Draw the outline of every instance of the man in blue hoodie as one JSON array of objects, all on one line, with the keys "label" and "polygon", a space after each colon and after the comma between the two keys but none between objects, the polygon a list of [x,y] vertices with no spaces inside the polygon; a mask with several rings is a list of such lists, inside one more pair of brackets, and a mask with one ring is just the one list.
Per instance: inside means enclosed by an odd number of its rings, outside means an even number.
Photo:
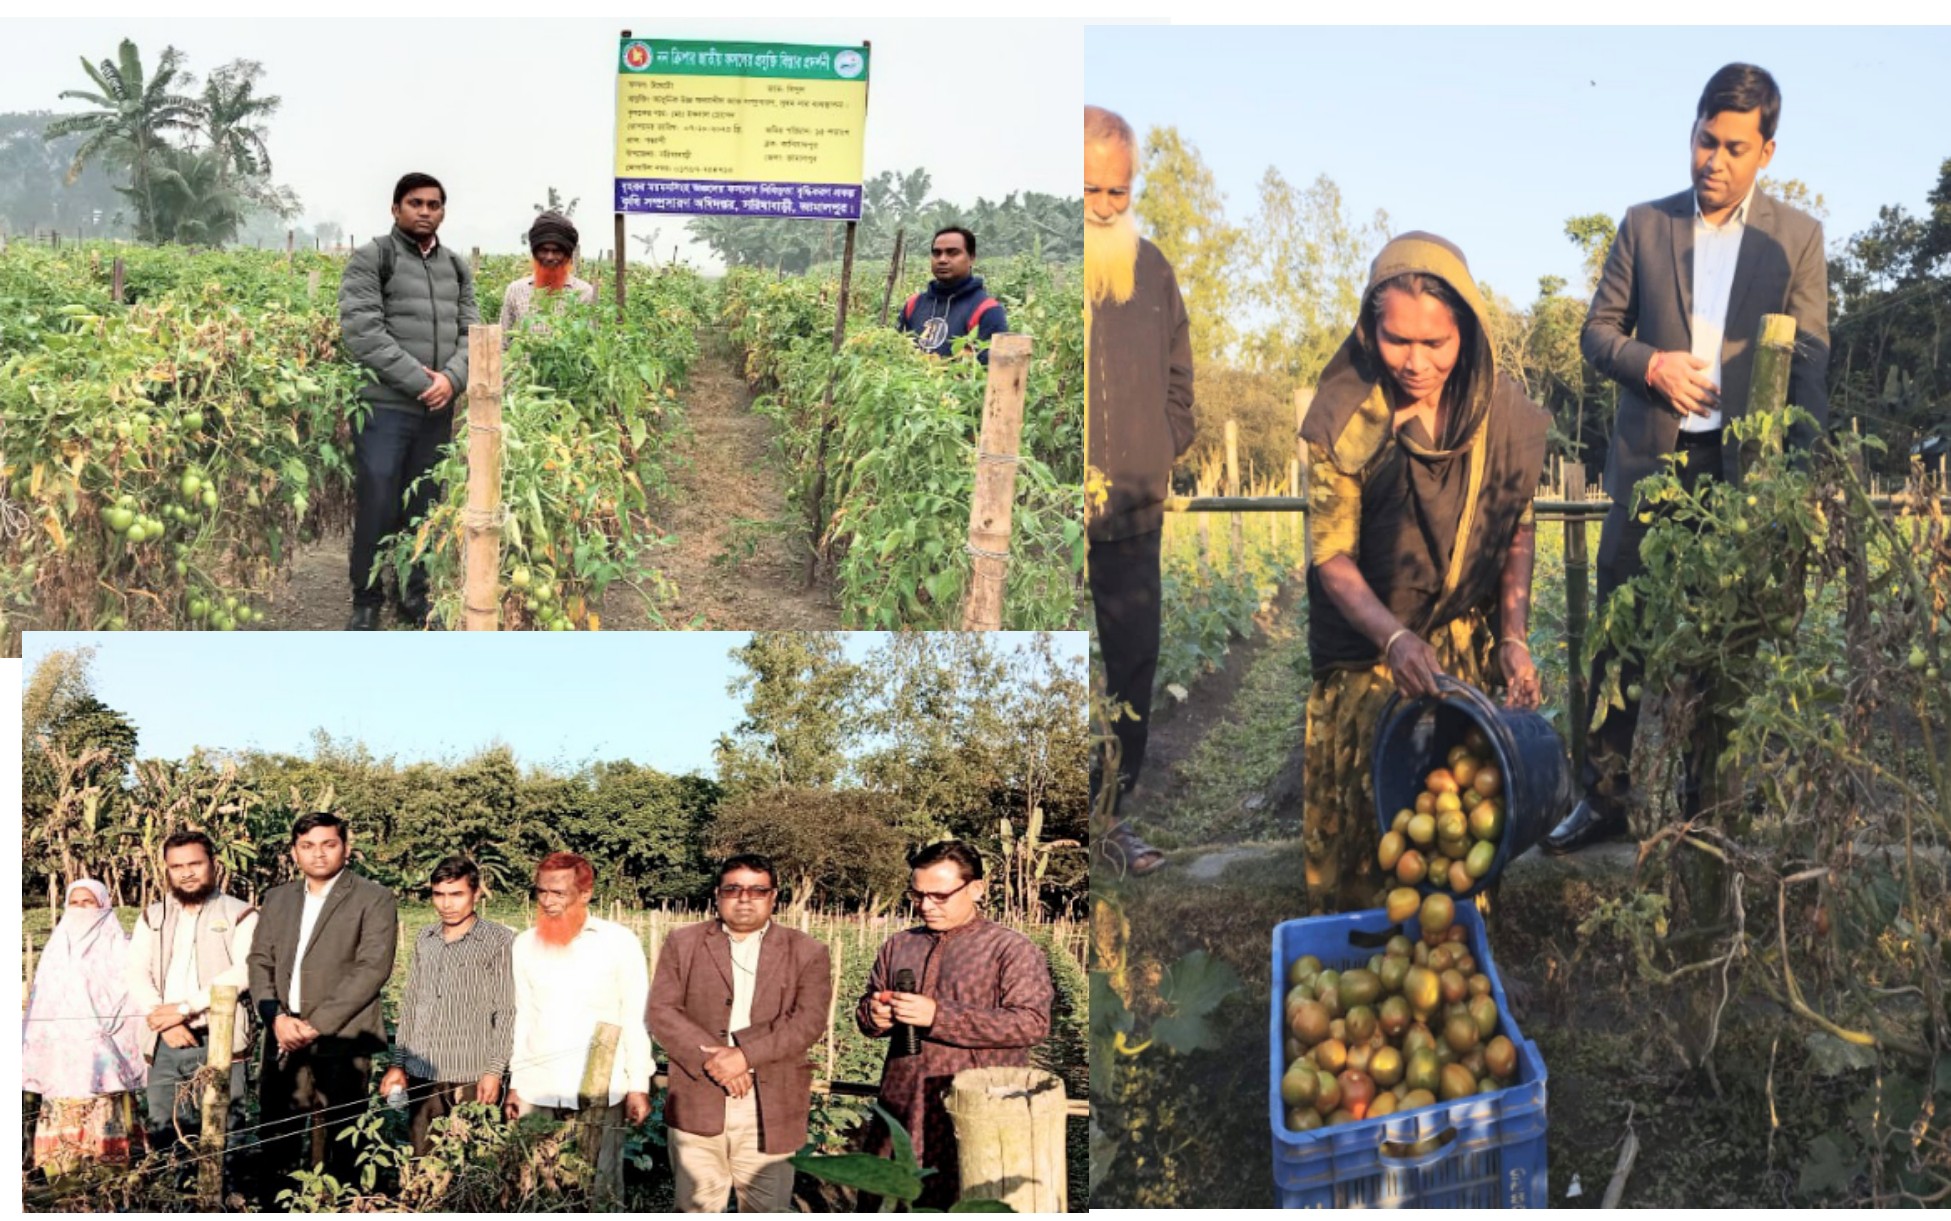
[{"label": "man in blue hoodie", "polygon": [[1003,305],[984,291],[983,279],[971,273],[976,247],[975,234],[965,228],[953,225],[935,233],[930,249],[932,280],[925,290],[910,297],[902,308],[898,330],[915,333],[917,346],[923,351],[936,356],[951,356],[955,340],[974,333],[981,342],[978,359],[987,366],[989,342],[995,334],[1008,332],[1007,318]]}]

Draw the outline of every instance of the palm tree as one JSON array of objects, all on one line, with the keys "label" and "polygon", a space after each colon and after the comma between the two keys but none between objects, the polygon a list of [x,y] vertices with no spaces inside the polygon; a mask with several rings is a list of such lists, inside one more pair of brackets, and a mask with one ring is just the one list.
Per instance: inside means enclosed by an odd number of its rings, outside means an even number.
[{"label": "palm tree", "polygon": [[152,169],[153,225],[157,240],[193,245],[217,246],[234,239],[243,222],[249,200],[243,192],[225,181],[225,160],[213,149],[189,150],[166,146],[159,154]]},{"label": "palm tree", "polygon": [[194,79],[182,69],[183,54],[174,47],[165,47],[153,77],[145,73],[136,44],[126,38],[119,46],[119,61],[105,60],[93,66],[84,57],[80,63],[99,91],[67,90],[58,95],[92,104],[96,110],[59,117],[43,131],[44,141],[84,132],[87,137],[75,154],[66,179],[72,185],[89,161],[99,159],[126,166],[133,172],[133,190],[128,193],[138,206],[138,238],[156,241],[155,214],[151,177],[159,153],[167,147],[166,132],[196,130],[203,117],[203,105],[194,97],[171,91],[173,87],[189,87]]},{"label": "palm tree", "polygon": [[204,133],[210,151],[218,156],[220,178],[227,186],[233,173],[243,178],[268,179],[272,169],[262,121],[273,117],[281,106],[281,96],[258,96],[255,89],[263,71],[260,62],[238,59],[214,71],[207,81],[202,98]]}]

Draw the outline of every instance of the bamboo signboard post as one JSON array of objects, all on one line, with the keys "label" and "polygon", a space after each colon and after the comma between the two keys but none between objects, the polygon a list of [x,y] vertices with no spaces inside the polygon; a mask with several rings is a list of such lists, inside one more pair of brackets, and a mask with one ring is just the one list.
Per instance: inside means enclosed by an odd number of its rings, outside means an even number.
[{"label": "bamboo signboard post", "polygon": [[[621,34],[617,63],[615,178],[618,315],[624,307],[624,215],[629,212],[845,221],[846,229],[834,335],[834,365],[844,339],[862,191],[871,41],[851,46],[633,38],[626,29]],[[815,458],[813,491],[808,508],[809,550],[805,580],[810,587],[817,572],[826,480],[825,455],[835,423],[831,410],[834,374],[830,370]]]},{"label": "bamboo signboard post", "polygon": [[500,613],[498,584],[501,534],[502,328],[495,324],[476,324],[469,332],[469,372],[466,410],[468,482],[466,509],[463,518],[464,596],[464,628],[471,631],[498,631]]},{"label": "bamboo signboard post", "polygon": [[965,601],[962,628],[966,631],[995,631],[1001,628],[1015,486],[1032,338],[1027,335],[1002,333],[992,339],[978,455],[978,465],[967,546],[972,558],[970,585]]}]

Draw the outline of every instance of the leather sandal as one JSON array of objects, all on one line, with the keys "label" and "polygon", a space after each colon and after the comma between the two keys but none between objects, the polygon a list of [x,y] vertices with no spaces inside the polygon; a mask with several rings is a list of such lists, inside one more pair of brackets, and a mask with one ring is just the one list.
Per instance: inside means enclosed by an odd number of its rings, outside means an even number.
[{"label": "leather sandal", "polygon": [[1103,859],[1119,873],[1141,878],[1155,871],[1167,863],[1164,852],[1147,843],[1132,830],[1129,823],[1121,820],[1113,824],[1099,839],[1099,851]]}]

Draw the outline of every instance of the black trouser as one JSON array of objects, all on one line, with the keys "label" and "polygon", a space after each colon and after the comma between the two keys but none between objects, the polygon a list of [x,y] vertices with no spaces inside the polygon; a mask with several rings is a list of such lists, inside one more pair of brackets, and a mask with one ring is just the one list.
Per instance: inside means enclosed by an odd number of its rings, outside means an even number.
[{"label": "black trouser", "polygon": [[[1641,702],[1624,694],[1625,689],[1642,681],[1642,667],[1629,657],[1621,664],[1620,685],[1625,707],[1609,709],[1603,724],[1590,731],[1582,779],[1588,800],[1608,813],[1623,814],[1629,797],[1631,755]],[[1695,495],[1707,482],[1720,477],[1723,466],[1722,431],[1707,433],[1680,433],[1677,449],[1687,457],[1678,472],[1683,488]],[[1612,565],[1599,567],[1597,582],[1597,612],[1600,616],[1613,591],[1645,571],[1638,547],[1648,531],[1633,524],[1622,539]],[[1698,812],[1703,779],[1698,762],[1702,752],[1689,748],[1683,775],[1683,813],[1689,817]],[[1607,668],[1618,656],[1611,648],[1602,648],[1593,661],[1589,685],[1595,716]],[[1663,513],[1663,506],[1652,506],[1655,515]]]},{"label": "black trouser", "polygon": [[[207,1030],[193,1031],[199,1041],[189,1048],[175,1049],[159,1038],[150,1064],[146,1083],[147,1135],[151,1154],[175,1155],[180,1145],[185,1158],[194,1156],[201,1129],[201,1093],[190,1086],[195,1074],[204,1067],[208,1057]],[[230,1073],[230,1099],[227,1133],[242,1132],[246,1126],[246,1052],[234,1056]],[[187,1163],[180,1167],[179,1182],[187,1181],[192,1171]]]},{"label": "black trouser", "polygon": [[[1129,791],[1137,782],[1144,759],[1160,645],[1161,619],[1161,587],[1160,564],[1162,529],[1115,541],[1090,541],[1088,548],[1089,581],[1108,698],[1115,704],[1128,703],[1138,719],[1120,716],[1112,727],[1121,747],[1120,790]],[[1091,789],[1094,798],[1100,778],[1094,766]]]},{"label": "black trouser", "polygon": [[370,1054],[353,1050],[343,1038],[325,1037],[301,1050],[280,1057],[274,1037],[266,1030],[268,1053],[261,1081],[260,1148],[260,1188],[270,1196],[289,1184],[280,1180],[294,1168],[323,1168],[342,1183],[353,1181],[357,1152],[350,1141],[338,1139],[339,1133],[362,1115],[370,1092]]},{"label": "black trouser", "polygon": [[451,1114],[461,1102],[478,1102],[479,1079],[461,1083],[436,1083],[424,1078],[408,1076],[407,1095],[410,1101],[409,1135],[414,1157],[426,1156],[432,1142],[431,1128],[435,1120]]},{"label": "black trouser", "polygon": [[[376,408],[354,438],[356,513],[350,557],[350,573],[354,605],[379,606],[384,602],[382,586],[371,570],[382,538],[424,517],[441,492],[433,478],[415,482],[435,465],[441,448],[452,436],[453,421],[452,409],[418,415]],[[399,599],[406,606],[425,602],[428,580],[423,566],[415,564]]]}]

